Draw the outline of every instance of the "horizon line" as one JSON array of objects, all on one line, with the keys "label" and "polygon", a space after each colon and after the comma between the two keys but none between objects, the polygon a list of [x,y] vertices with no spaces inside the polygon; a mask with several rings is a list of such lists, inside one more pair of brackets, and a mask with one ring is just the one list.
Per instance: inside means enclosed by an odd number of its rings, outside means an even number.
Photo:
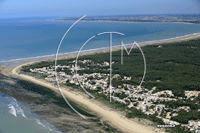
[{"label": "horizon line", "polygon": [[[106,14],[102,15],[104,14],[94,15],[87,15],[87,17],[100,16],[98,17],[105,16],[129,16],[133,15],[131,16],[137,15],[135,16],[139,15],[143,16],[148,15],[178,15],[176,16],[181,15],[200,15],[200,13],[155,13],[147,14],[149,13],[146,13],[142,14]],[[27,16],[19,17],[21,16],[17,17],[0,17],[0,19],[16,19],[31,18],[36,18],[51,17],[59,18],[64,17],[79,17],[83,15],[66,15],[66,16],[64,15],[60,16],[58,15],[54,16],[56,15],[50,16],[51,15],[46,15],[44,16],[29,16],[25,17]]]}]

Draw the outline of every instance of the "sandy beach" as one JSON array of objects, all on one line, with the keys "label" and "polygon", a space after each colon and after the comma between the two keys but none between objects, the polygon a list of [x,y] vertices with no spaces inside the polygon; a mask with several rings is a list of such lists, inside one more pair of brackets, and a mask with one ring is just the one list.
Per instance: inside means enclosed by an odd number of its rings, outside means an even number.
[{"label": "sandy beach", "polygon": [[[99,115],[104,119],[108,121],[114,126],[124,132],[131,133],[144,133],[148,132],[149,133],[153,133],[157,131],[155,130],[160,130],[154,127],[143,125],[140,124],[127,118],[121,114],[106,107],[100,104],[95,104],[94,99],[90,99],[79,94],[73,93],[75,92],[68,91],[62,87],[62,91],[66,97],[86,107],[90,110],[98,114]],[[21,74],[19,74],[19,71],[22,66],[36,62],[43,60],[54,60],[53,56],[52,58],[48,57],[48,58],[39,59],[14,62],[15,63],[21,63],[21,65],[15,66],[11,66],[7,65],[12,63],[4,64],[1,72],[5,75],[8,76],[14,76],[14,77],[23,79],[49,88],[57,92],[58,92],[58,88],[57,88],[53,86],[49,83],[43,81],[27,75]],[[194,39],[199,39],[200,37],[200,33],[195,33],[197,34],[193,34],[185,36],[168,39],[155,41],[147,42],[139,44],[142,48],[142,46],[151,45],[159,45],[167,43],[172,43],[186,41]],[[103,49],[105,50],[94,51],[82,53],[82,55],[106,52],[109,50],[107,49]],[[72,58],[76,57],[76,54],[70,54],[66,55],[63,55],[59,57],[59,59],[66,58]],[[118,50],[121,48],[115,48],[112,50]],[[158,131],[161,132],[163,131]]]},{"label": "sandy beach", "polygon": [[[146,127],[128,119],[114,111],[104,108],[98,105],[93,102],[88,98],[83,97],[82,95],[78,95],[72,92],[67,91],[62,88],[62,91],[66,97],[73,100],[81,105],[85,106],[89,109],[95,112],[101,116],[106,120],[116,127],[125,132],[132,133],[144,133],[148,132],[150,133],[154,133],[153,128],[149,127]],[[49,88],[53,90],[58,92],[58,88],[54,87],[51,85],[47,83],[45,83],[30,76],[22,74],[18,74],[18,71],[22,65],[20,65],[16,67],[12,70],[13,75],[18,76],[18,77],[32,82]]]}]

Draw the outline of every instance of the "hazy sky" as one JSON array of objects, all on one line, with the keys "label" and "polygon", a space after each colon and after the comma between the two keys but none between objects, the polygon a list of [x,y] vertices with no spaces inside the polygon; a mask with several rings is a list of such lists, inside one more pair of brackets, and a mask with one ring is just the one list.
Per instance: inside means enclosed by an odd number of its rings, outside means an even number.
[{"label": "hazy sky", "polygon": [[135,14],[177,14],[196,13],[200,14],[200,0],[0,0],[0,18],[24,17],[49,16],[66,16],[97,15],[104,15]]}]

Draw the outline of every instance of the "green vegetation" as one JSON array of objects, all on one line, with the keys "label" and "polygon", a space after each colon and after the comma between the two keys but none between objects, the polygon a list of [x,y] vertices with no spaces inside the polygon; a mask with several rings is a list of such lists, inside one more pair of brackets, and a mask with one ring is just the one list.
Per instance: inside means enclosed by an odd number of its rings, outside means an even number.
[{"label": "green vegetation", "polygon": [[191,120],[198,120],[200,117],[200,112],[194,111],[190,111],[188,112],[182,109],[178,112],[178,115],[171,118],[173,120],[179,122],[183,124],[188,124],[188,121]]},{"label": "green vegetation", "polygon": [[[195,120],[200,118],[200,114],[197,110],[199,106],[200,95],[192,101],[188,100],[185,100],[185,90],[193,90],[200,91],[200,68],[199,70],[200,62],[200,39],[198,40],[193,40],[185,42],[179,43],[167,44],[163,44],[161,48],[156,48],[159,46],[155,45],[142,47],[144,53],[146,58],[147,72],[145,77],[145,81],[142,85],[149,90],[156,85],[156,90],[153,91],[153,93],[164,90],[171,90],[175,96],[175,98],[180,97],[184,100],[171,101],[165,102],[157,101],[166,105],[166,107],[175,108],[181,106],[188,106],[192,109],[189,113],[182,110],[177,113],[181,115],[172,117],[172,120],[175,120],[183,124],[187,122],[191,119]],[[125,76],[132,77],[131,80],[113,79],[113,86],[123,85],[124,83],[134,85],[139,85],[143,75],[144,66],[143,61],[142,55],[138,49],[133,49],[129,56],[124,52],[124,65],[121,65],[121,51],[117,51],[113,52],[113,74],[119,74],[122,78]],[[131,118],[132,117],[147,118],[159,124],[163,124],[162,120],[154,116],[157,115],[146,115],[139,110],[132,108],[128,110],[127,117]],[[102,53],[100,54],[90,55],[79,57],[79,60],[91,60],[97,63],[102,63],[105,61],[109,62],[109,53]],[[108,66],[102,67],[95,65],[93,65],[88,69],[78,71],[79,74],[87,73],[87,74],[96,72],[97,73],[108,73]],[[22,70],[28,72],[30,68],[40,68],[43,66],[48,66],[53,64],[53,62],[43,62],[23,67]],[[87,90],[91,93],[97,96],[99,99],[109,101],[108,97],[103,94],[97,94],[97,92],[100,88],[99,87],[97,91]],[[176,126],[176,128],[169,129],[170,132],[186,132],[184,128],[180,126]],[[125,105],[117,102],[108,102],[109,104],[117,106],[123,109],[126,109]],[[63,60],[59,62],[61,65],[65,65],[74,59],[68,60]],[[125,94],[117,94],[121,98],[125,98]],[[67,83],[67,85],[72,85]]]},{"label": "green vegetation", "polygon": [[119,131],[115,128],[114,128],[107,123],[109,122],[103,122],[103,123],[105,127],[105,131],[109,132],[110,133],[121,133],[123,132]]},{"label": "green vegetation", "polygon": [[[193,90],[200,91],[200,74],[199,76],[200,70],[199,68],[200,64],[200,40],[193,40],[185,42],[170,44],[163,44],[161,49],[157,45],[141,47],[145,55],[146,59],[147,70],[145,78],[145,82],[143,84],[144,87],[150,89],[155,86],[158,88],[154,92],[165,90],[172,90],[173,94],[180,97],[185,97],[184,92],[186,90]],[[113,52],[113,61],[115,62],[113,65],[113,74],[120,74],[121,77],[127,76],[133,78],[129,81],[125,80],[126,81],[118,80],[113,80],[113,85],[116,86],[121,85],[124,83],[135,85],[139,85],[142,77],[144,68],[142,55],[138,49],[133,49],[129,56],[124,52],[124,65],[121,65],[121,51],[117,51]],[[95,62],[101,63],[104,61],[109,61],[109,53],[102,53],[104,54],[92,55],[84,56],[79,58],[78,60],[89,59]],[[85,73],[89,72],[91,73],[98,72],[102,72],[101,67],[97,66],[93,66],[92,69],[86,70],[88,71],[82,70],[77,72]]]},{"label": "green vegetation", "polygon": [[159,103],[165,104],[167,108],[175,108],[183,106],[189,106],[192,110],[196,110],[197,111],[199,107],[198,106],[199,103],[195,102],[197,101],[192,101],[188,99],[186,101],[182,100],[178,99],[180,100],[175,101],[171,101],[161,102]]},{"label": "green vegetation", "polygon": [[129,118],[133,118],[136,117],[141,118],[148,119],[158,124],[163,125],[164,123],[161,119],[157,118],[155,114],[153,115],[147,115],[145,114],[141,111],[135,108],[129,108],[131,109],[127,109],[129,110],[126,116]]},{"label": "green vegetation", "polygon": [[169,128],[165,131],[167,132],[174,133],[191,133],[191,131],[187,131],[189,130],[185,127],[181,127],[181,125],[177,125],[177,126],[173,128]]},{"label": "green vegetation", "polygon": [[[200,90],[200,74],[199,76],[200,70],[199,68],[200,64],[200,40],[193,40],[191,41],[185,42],[172,44],[162,45],[162,48],[157,48],[157,45],[151,46],[146,46],[142,48],[146,58],[147,66],[147,72],[145,77],[145,81],[143,84],[144,87],[150,89],[155,86],[158,88],[153,92],[165,90],[171,90],[176,96],[180,96],[184,97],[184,90]],[[121,65],[121,52],[117,51],[113,52],[113,61],[115,62],[113,65],[113,74],[120,74],[121,78],[122,76],[129,76],[133,78],[129,81],[115,80],[113,82],[114,86],[121,85],[124,83],[130,84],[137,85],[139,84],[143,75],[143,68],[144,70],[142,55],[138,49],[133,49],[129,56],[124,52],[124,65]],[[104,53],[96,55],[90,55],[79,57],[79,60],[89,59],[95,62],[101,63],[104,61],[109,61],[109,53]],[[38,63],[31,65],[22,67],[22,70],[27,72],[32,68],[40,68],[46,66],[54,65],[54,62],[43,61],[43,62]],[[93,66],[89,68],[91,69],[77,71],[81,74],[85,73],[104,72],[102,73],[109,72],[102,69],[106,69],[109,67],[102,68],[99,66]],[[58,61],[58,64],[66,65],[74,59],[64,60]],[[160,80],[160,82],[156,81]]]},{"label": "green vegetation", "polygon": [[115,97],[120,97],[118,98],[123,99],[127,97],[127,96],[123,91],[120,95],[120,93],[115,93]]},{"label": "green vegetation", "polygon": [[31,69],[37,68],[46,67],[52,66],[56,63],[52,61],[40,61],[42,62],[31,64],[32,65],[22,66],[21,70],[23,70],[25,72],[30,72],[30,68]]},{"label": "green vegetation", "polygon": [[[54,66],[55,65],[55,61],[40,61],[42,62],[35,63],[30,65],[24,66],[20,69],[25,72],[30,72],[30,69],[38,68],[47,67]],[[69,65],[72,60],[73,59],[69,59],[67,60],[59,60],[57,61],[57,65],[58,65],[62,64]]]}]

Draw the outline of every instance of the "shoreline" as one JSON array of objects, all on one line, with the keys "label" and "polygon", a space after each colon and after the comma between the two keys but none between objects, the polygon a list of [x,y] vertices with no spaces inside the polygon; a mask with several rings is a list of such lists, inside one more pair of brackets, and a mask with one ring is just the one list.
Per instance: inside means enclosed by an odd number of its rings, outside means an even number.
[{"label": "shoreline", "polygon": [[[78,94],[64,89],[64,88],[61,87],[62,91],[65,96],[71,100],[76,102],[87,108],[93,112],[94,112],[102,117],[102,119],[108,121],[112,125],[117,128],[124,132],[131,133],[145,133],[143,132],[155,133],[154,129],[155,130],[160,130],[155,128],[157,127],[152,127],[139,124],[134,121],[131,120],[126,118],[126,117],[111,109],[104,106],[102,107],[103,104],[99,103],[100,102],[95,102],[95,100],[93,98],[92,100],[86,97],[83,97],[83,95]],[[50,84],[51,83],[43,82],[43,81],[27,75],[21,74],[18,73],[20,68],[25,64],[21,64],[13,69],[12,72],[13,75],[18,77],[21,79],[26,80],[31,82],[48,88],[54,91],[58,92],[58,88],[55,87]],[[30,63],[26,63],[26,65],[28,64]]]},{"label": "shoreline", "polygon": [[[174,37],[165,39],[158,40],[154,40],[150,41],[139,42],[138,45],[142,47],[148,45],[161,45],[167,43],[173,43],[187,41],[194,39],[196,39],[200,38],[200,32],[196,33],[193,33],[181,36]],[[15,62],[13,63],[18,63],[20,61],[36,60],[40,60],[47,59],[55,57],[56,54],[51,54],[49,55],[44,55],[32,57],[22,58],[13,59],[0,61],[0,64],[5,64]],[[102,52],[108,51],[109,47],[100,47],[102,48],[98,48],[83,50],[82,49],[81,54],[89,53],[87,52],[92,52],[92,54],[96,52]],[[70,56],[78,53],[80,51],[71,51],[73,52],[60,53],[58,54],[58,58],[59,58],[66,55]],[[119,50],[121,46],[119,45],[115,46],[113,46],[113,51],[118,50]],[[125,46],[129,47],[132,45],[130,44],[125,44]]]},{"label": "shoreline", "polygon": [[[105,109],[92,102],[91,103],[91,99],[86,98],[81,95],[75,94],[71,92],[64,90],[63,93],[69,98],[80,103],[88,108],[94,112],[95,112],[107,120],[109,119],[109,122],[113,124],[116,127],[124,131],[129,132],[133,132],[131,127],[135,127],[135,132],[155,132],[149,127],[147,128],[142,125],[135,122],[131,120],[128,120],[126,117],[119,114],[115,111],[109,110],[110,109]],[[34,60],[27,60],[15,61],[15,63],[20,63],[20,65],[14,66],[10,66],[8,65],[13,63],[12,62],[6,63],[2,71],[3,74],[8,76],[12,76],[24,79],[28,81],[47,87],[55,91],[57,88],[50,85],[52,84],[45,83],[30,76],[22,74],[18,74],[18,70],[23,66],[32,63],[39,62],[43,60],[54,60],[53,56],[50,58],[48,57],[46,58]],[[193,34],[172,38],[171,39],[157,40],[138,44],[141,46],[152,45],[159,45],[167,43],[173,43],[191,40],[200,38],[200,33],[193,33]],[[102,49],[104,50],[83,52],[83,54],[87,54],[85,55],[92,54],[102,52],[106,52],[109,50],[107,49]],[[67,54],[69,57],[67,58],[71,58],[76,57],[76,53]],[[59,55],[59,59],[65,58],[67,57],[62,57],[66,55],[66,54],[60,56]],[[119,50],[120,48],[121,47],[117,47],[113,49],[115,50]],[[143,129],[143,131],[140,130]]]},{"label": "shoreline", "polygon": [[[184,24],[188,24],[199,25],[200,23],[196,23],[182,22],[142,22],[128,21],[119,21],[105,20],[82,20],[79,22],[106,22],[121,23],[173,23]],[[64,20],[60,19],[56,20],[55,19],[51,20],[48,21],[75,21],[77,20]]]},{"label": "shoreline", "polygon": [[[31,116],[28,114],[31,114],[36,117],[33,118],[35,121],[38,117],[38,120],[42,120],[41,122],[43,125],[44,123],[47,128],[52,130],[56,132],[56,133],[72,131],[75,132],[80,130],[84,131],[88,131],[88,133],[92,133],[92,129],[96,130],[105,131],[103,130],[102,130],[104,125],[102,125],[98,126],[99,118],[95,115],[89,110],[83,110],[81,106],[77,105],[75,105],[76,108],[80,108],[87,115],[94,115],[89,117],[89,120],[84,120],[79,117],[74,113],[71,110],[71,109],[64,104],[64,106],[60,106],[59,104],[55,103],[57,98],[59,98],[59,94],[57,97],[55,93],[51,93],[51,91],[49,88],[45,88],[42,86],[40,86],[31,82],[27,82],[22,80],[10,77],[2,76],[0,75],[1,76],[0,81],[0,83],[6,84],[6,87],[4,87],[0,86],[0,91],[3,95],[7,95],[17,100],[17,103],[21,103],[28,107],[28,112],[25,111],[27,109],[23,108],[25,112],[21,115],[24,116]],[[25,83],[30,83],[30,86],[42,88],[45,90],[43,91],[48,93],[47,95],[43,95],[42,93],[35,91],[29,91],[31,90],[26,88],[19,86],[17,85],[19,85],[18,81],[27,84]],[[51,94],[52,98],[48,100],[49,94]],[[114,130],[116,128],[110,127]],[[44,91],[48,89],[50,91]],[[67,121],[70,124],[66,124]],[[75,124],[79,122],[79,125]],[[96,127],[95,129],[92,127]],[[87,127],[89,128],[84,128]]]},{"label": "shoreline", "polygon": [[[44,128],[40,130],[47,130],[54,133],[60,133],[60,132],[53,124],[49,123],[36,113],[33,113],[30,108],[30,104],[29,104],[24,101],[20,100],[17,98],[8,94],[6,94],[2,92],[0,92],[0,96],[3,100],[4,101],[4,98],[5,100],[6,101],[8,101],[10,102],[9,105],[7,106],[12,107],[12,108],[13,109],[9,108],[10,109],[7,113],[10,115],[14,116],[17,120],[20,117],[24,118],[26,122],[27,120],[30,121],[31,121],[32,125],[33,124],[37,123],[39,129],[40,128]],[[9,101],[14,101],[12,102]],[[15,102],[14,104],[12,103]],[[7,103],[2,103],[5,104]],[[21,126],[23,125],[18,125]],[[5,98],[5,96],[6,98],[6,100]],[[6,115],[7,117],[7,114]]]}]

